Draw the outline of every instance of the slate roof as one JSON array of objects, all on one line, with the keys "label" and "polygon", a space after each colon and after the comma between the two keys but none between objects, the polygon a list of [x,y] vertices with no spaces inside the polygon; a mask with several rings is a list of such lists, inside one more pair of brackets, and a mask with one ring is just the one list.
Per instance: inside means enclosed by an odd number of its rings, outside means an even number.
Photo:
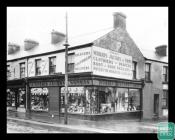
[{"label": "slate roof", "polygon": [[157,55],[155,52],[155,50],[151,50],[140,48],[139,48],[145,58],[149,59],[163,62],[168,63],[168,50],[167,52],[167,56],[162,57],[162,56]]},{"label": "slate roof", "polygon": [[[39,46],[36,47],[31,50],[27,51],[24,51],[24,44],[20,46],[20,51],[10,55],[7,54],[7,60],[10,60],[27,56],[44,53],[48,52],[52,52],[58,50],[64,49],[63,43],[64,45],[65,41],[63,41],[55,45],[52,45],[51,42],[51,36],[50,34],[46,36],[41,40],[36,40],[39,42]],[[107,29],[85,34],[74,37],[69,37],[69,44],[70,44],[69,48],[76,46],[78,46],[86,44],[91,43],[111,32],[115,30],[111,27],[112,28],[107,28]],[[149,59],[154,60],[160,61],[168,63],[168,56],[164,57],[162,57],[158,56],[155,52],[155,50],[148,50],[141,48],[138,46],[137,46],[145,58]],[[161,44],[160,44],[158,45],[163,45]]]}]

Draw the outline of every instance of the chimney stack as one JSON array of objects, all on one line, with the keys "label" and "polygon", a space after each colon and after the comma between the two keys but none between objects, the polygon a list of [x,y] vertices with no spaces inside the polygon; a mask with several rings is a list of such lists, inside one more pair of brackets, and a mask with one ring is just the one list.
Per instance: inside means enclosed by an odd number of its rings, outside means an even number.
[{"label": "chimney stack", "polygon": [[156,53],[160,56],[166,56],[167,54],[167,46],[166,45],[162,45],[155,48],[156,49]]},{"label": "chimney stack", "polygon": [[29,39],[25,39],[24,42],[24,50],[26,51],[30,50],[35,47],[39,45],[39,43],[37,41]]},{"label": "chimney stack", "polygon": [[9,42],[8,47],[8,54],[12,54],[15,53],[20,50],[20,46],[18,44],[12,43]]},{"label": "chimney stack", "polygon": [[54,30],[52,30],[51,35],[51,42],[52,44],[56,44],[64,40],[65,38],[65,34],[62,33]]},{"label": "chimney stack", "polygon": [[126,15],[122,14],[124,13],[119,12],[115,12],[114,14],[113,12],[114,20],[114,24],[113,25],[114,29],[115,29],[119,27],[123,29],[126,29]]}]

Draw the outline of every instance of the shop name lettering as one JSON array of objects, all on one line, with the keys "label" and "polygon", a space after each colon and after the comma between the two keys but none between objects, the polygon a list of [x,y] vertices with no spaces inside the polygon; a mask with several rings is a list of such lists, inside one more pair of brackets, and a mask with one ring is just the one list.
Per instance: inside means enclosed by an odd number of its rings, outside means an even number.
[{"label": "shop name lettering", "polygon": [[34,87],[38,86],[42,87],[40,86],[58,86],[58,82],[36,82],[28,84],[31,86],[29,87]]},{"label": "shop name lettering", "polygon": [[99,85],[104,86],[102,85],[107,86],[105,85],[112,86],[125,87],[130,87],[141,88],[141,85],[139,84],[125,83],[121,82],[123,83],[114,82],[104,81],[99,81]]},{"label": "shop name lettering", "polygon": [[[58,82],[34,82],[29,84],[31,88],[32,87],[36,87],[51,86],[64,86],[64,81],[60,81]],[[71,82],[70,80],[68,84],[71,85],[88,85],[92,83],[93,82],[91,82],[88,80],[72,80]]]}]

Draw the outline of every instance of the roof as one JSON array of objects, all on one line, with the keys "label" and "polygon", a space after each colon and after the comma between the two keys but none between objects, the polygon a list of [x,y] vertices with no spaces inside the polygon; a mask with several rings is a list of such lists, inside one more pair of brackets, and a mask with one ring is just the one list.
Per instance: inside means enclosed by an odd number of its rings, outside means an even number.
[{"label": "roof", "polygon": [[164,57],[160,56],[155,53],[155,50],[151,50],[140,48],[139,48],[145,58],[152,60],[159,61],[163,62],[168,63],[168,52],[166,57],[165,55]]},{"label": "roof", "polygon": [[[20,45],[20,51],[17,52],[13,54],[10,55],[9,56],[7,52],[7,60],[11,60],[15,59],[32,55],[40,54],[48,52],[51,52],[64,49],[65,48],[64,46],[65,40],[55,45],[51,44],[51,36],[50,34],[48,35],[43,35],[41,39],[36,41],[40,42],[39,43],[39,45],[30,50],[26,51],[24,51],[24,44],[22,45]],[[113,30],[112,26],[111,28],[109,28],[97,31],[92,33],[88,33],[73,37],[69,37],[69,48],[86,44],[91,43],[96,39],[104,35]]]},{"label": "roof", "polygon": [[[48,52],[53,52],[59,50],[61,50],[65,48],[64,45],[65,41],[64,40],[61,42],[55,45],[51,44],[51,35],[49,34],[45,35],[44,37],[44,34],[40,40],[38,40],[39,44],[39,45],[32,49],[27,51],[24,51],[24,44],[20,46],[20,51],[17,52],[13,54],[9,55],[7,53],[7,60],[11,60],[15,59],[32,55],[40,54]],[[94,42],[97,39],[101,37],[114,30],[111,26],[110,28],[108,28],[93,32],[80,35],[73,37],[69,37],[69,48],[86,44]],[[168,63],[168,56],[163,57],[159,56],[155,53],[155,50],[147,50],[139,47],[140,50],[144,57],[151,60],[161,61],[167,63]]]}]

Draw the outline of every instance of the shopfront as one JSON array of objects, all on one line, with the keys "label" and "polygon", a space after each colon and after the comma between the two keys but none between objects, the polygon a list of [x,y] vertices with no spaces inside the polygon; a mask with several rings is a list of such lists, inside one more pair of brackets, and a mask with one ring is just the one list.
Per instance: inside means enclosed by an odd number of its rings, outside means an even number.
[{"label": "shopfront", "polygon": [[48,88],[31,88],[31,110],[36,111],[44,111],[48,112],[49,100],[48,92]]},{"label": "shopfront", "polygon": [[[100,119],[104,117],[101,115],[110,114],[124,113],[135,112],[140,112],[141,110],[141,98],[140,100],[141,93],[140,89],[125,88],[109,87],[100,87],[95,86],[91,87],[69,87],[68,90],[68,112],[69,114],[73,114],[88,115],[86,116],[93,115],[98,115]],[[64,97],[65,89],[63,86],[61,89],[61,113],[64,113]],[[93,117],[88,117],[91,118]]]},{"label": "shopfront", "polygon": [[[93,120],[113,119],[130,118],[140,118],[142,113],[142,82],[138,80],[123,80],[114,78],[110,78],[99,76],[92,75],[92,73],[83,73],[79,74],[69,74],[68,99],[68,109],[67,107],[68,116],[77,118]],[[28,90],[27,97],[25,91],[27,90],[24,88],[11,88],[7,90],[7,106],[19,110],[19,108],[27,108],[30,112],[37,113],[41,112],[50,115],[64,116],[64,108],[65,110],[64,101],[65,94],[64,79],[64,75],[59,75],[57,76],[46,76],[28,79]]]},{"label": "shopfront", "polygon": [[[70,79],[70,85],[68,88],[68,106],[67,111],[70,117],[75,117],[83,119],[97,120],[101,120],[109,118],[114,119],[123,118],[136,118],[140,119],[142,114],[142,82],[140,81],[135,82],[135,81],[120,80],[116,79],[111,79],[107,78],[106,80],[102,79],[99,77],[91,76],[91,80],[90,85],[85,85],[81,84],[84,82],[78,82],[78,80],[74,79]],[[61,95],[60,99],[61,105],[60,113],[64,115],[64,104],[65,86],[60,86],[61,90]],[[71,85],[72,81],[79,83],[80,84]]]},{"label": "shopfront", "polygon": [[7,83],[7,90],[6,92],[7,98],[6,102],[7,100],[7,110],[14,110],[22,112],[25,112],[26,110],[26,97],[25,82],[22,80],[13,80],[15,81],[11,81]]}]

